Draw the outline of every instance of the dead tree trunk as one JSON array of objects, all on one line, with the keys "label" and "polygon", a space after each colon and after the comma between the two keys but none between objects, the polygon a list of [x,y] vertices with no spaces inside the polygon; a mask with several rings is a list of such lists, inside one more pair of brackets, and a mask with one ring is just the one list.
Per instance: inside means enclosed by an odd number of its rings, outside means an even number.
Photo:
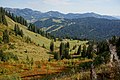
[{"label": "dead tree trunk", "polygon": [[116,46],[112,46],[114,45],[112,44],[107,40],[109,46],[110,54],[110,65],[113,66],[112,64],[114,61],[115,59],[119,64],[119,61],[116,50]]},{"label": "dead tree trunk", "polygon": [[94,68],[93,64],[91,64],[90,76],[91,80],[97,80],[97,75]]}]

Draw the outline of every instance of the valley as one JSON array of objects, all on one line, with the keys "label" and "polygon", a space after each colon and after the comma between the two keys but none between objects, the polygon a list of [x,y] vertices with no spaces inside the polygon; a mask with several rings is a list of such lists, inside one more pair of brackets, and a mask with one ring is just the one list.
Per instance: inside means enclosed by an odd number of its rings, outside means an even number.
[{"label": "valley", "polygon": [[[0,7],[0,80],[119,80],[120,78],[120,71],[119,67],[120,63],[119,61],[120,53],[120,20],[116,18],[111,16],[101,15],[93,13],[78,14],[74,14],[70,13],[66,14],[58,13],[60,12],[51,11],[44,13],[38,11],[34,11],[31,9],[26,8],[24,9],[18,9],[6,8]],[[31,12],[31,15],[27,15],[30,14]]]}]

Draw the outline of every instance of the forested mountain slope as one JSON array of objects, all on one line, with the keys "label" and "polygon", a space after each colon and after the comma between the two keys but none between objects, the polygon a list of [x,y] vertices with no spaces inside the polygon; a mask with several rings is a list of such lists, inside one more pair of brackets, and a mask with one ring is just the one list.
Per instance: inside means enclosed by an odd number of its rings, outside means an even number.
[{"label": "forested mountain slope", "polygon": [[74,19],[68,20],[70,19],[54,18],[44,18],[40,20],[35,22],[34,24],[38,27],[41,28],[45,28],[46,31],[51,33],[51,34],[56,36],[59,37],[67,37],[65,36],[70,37],[84,38],[91,39],[104,39],[112,37],[114,35],[119,36],[120,34],[120,20],[114,20],[102,19],[104,18],[100,19],[100,18],[89,17],[87,18]]}]

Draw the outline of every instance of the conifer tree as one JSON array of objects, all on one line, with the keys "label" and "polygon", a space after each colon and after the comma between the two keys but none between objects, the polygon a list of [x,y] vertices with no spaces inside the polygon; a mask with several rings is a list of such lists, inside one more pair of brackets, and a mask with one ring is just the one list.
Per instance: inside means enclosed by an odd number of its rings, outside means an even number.
[{"label": "conifer tree", "polygon": [[3,50],[0,50],[0,60],[3,56]]},{"label": "conifer tree", "polygon": [[65,51],[63,56],[65,57],[63,58],[69,59],[69,48],[65,48],[65,50],[63,51]]},{"label": "conifer tree", "polygon": [[21,31],[19,27],[16,23],[14,27],[15,35],[17,35],[15,36],[20,35],[22,38],[24,34],[23,33],[22,28]]},{"label": "conifer tree", "polygon": [[2,15],[2,21],[4,25],[8,26],[5,16],[6,15]]},{"label": "conifer tree", "polygon": [[61,59],[60,53],[54,52],[54,59],[59,60]]},{"label": "conifer tree", "polygon": [[90,44],[89,45],[87,48],[86,54],[89,59],[93,57],[94,52],[93,51],[93,46],[94,45]]},{"label": "conifer tree", "polygon": [[53,53],[54,49],[54,44],[53,40],[50,44],[50,49]]},{"label": "conifer tree", "polygon": [[70,48],[70,43],[68,41],[66,44],[67,49],[68,48]]},{"label": "conifer tree", "polygon": [[0,13],[0,23],[2,23],[2,15]]},{"label": "conifer tree", "polygon": [[21,28],[20,32],[20,36],[23,37],[24,33],[23,35],[23,30]]},{"label": "conifer tree", "polygon": [[86,45],[84,45],[83,48],[81,55],[82,57],[86,57],[87,56],[86,53]]},{"label": "conifer tree", "polygon": [[14,27],[15,35],[17,35],[15,36],[20,35],[20,29],[18,25],[16,23]]},{"label": "conifer tree", "polygon": [[9,35],[8,30],[5,30],[3,33],[3,42],[5,43],[9,43]]},{"label": "conifer tree", "polygon": [[64,43],[61,42],[60,47],[60,56],[64,54],[64,51],[65,47]]},{"label": "conifer tree", "polygon": [[78,49],[77,54],[78,56],[81,52],[81,44]]},{"label": "conifer tree", "polygon": [[4,24],[4,25],[8,26],[5,16],[5,12],[4,8],[0,7],[0,23]]}]

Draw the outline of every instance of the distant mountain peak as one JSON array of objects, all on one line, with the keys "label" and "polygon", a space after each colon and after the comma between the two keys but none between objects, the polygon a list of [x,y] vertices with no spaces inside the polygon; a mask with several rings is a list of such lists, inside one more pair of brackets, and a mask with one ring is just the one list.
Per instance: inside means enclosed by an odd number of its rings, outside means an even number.
[{"label": "distant mountain peak", "polygon": [[73,19],[84,18],[88,17],[103,18],[108,19],[113,20],[111,19],[117,20],[117,18],[115,17],[104,15],[97,14],[93,12],[84,13],[80,14],[82,13],[70,13],[66,14],[56,11],[50,11],[43,13],[39,11],[30,9],[28,8],[21,9],[17,8],[5,8],[6,10],[11,12],[15,14],[16,15],[21,16],[30,21],[36,21],[42,18],[53,17],[60,18]]},{"label": "distant mountain peak", "polygon": [[55,11],[49,11],[46,13],[59,13],[61,12]]}]

